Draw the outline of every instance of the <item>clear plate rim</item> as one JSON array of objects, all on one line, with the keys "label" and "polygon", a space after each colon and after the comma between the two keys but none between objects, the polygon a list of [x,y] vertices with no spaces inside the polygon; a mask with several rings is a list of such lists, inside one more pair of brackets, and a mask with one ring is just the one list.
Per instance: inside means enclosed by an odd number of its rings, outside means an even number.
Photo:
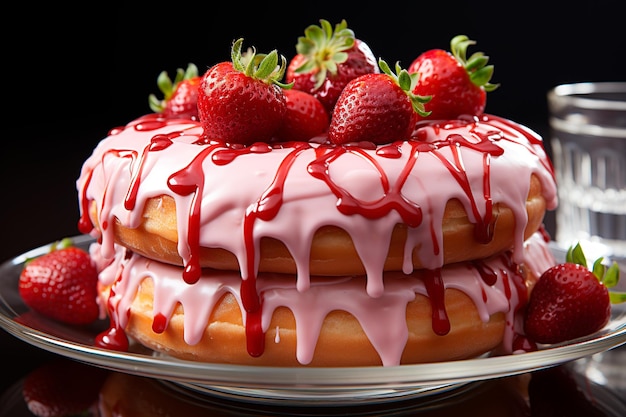
[{"label": "clear plate rim", "polygon": [[[353,367],[333,368],[299,367],[295,368],[204,363],[178,359],[157,354],[130,353],[111,351],[57,337],[41,329],[30,327],[15,320],[18,315],[14,306],[7,300],[11,282],[17,282],[21,266],[26,259],[45,252],[51,244],[47,244],[26,252],[0,264],[0,326],[10,334],[34,346],[80,361],[112,370],[188,384],[245,389],[277,390],[279,396],[281,390],[288,390],[290,396],[299,390],[307,393],[318,390],[322,391],[397,390],[413,390],[452,384],[459,384],[519,374],[557,365],[614,348],[626,343],[626,305],[614,306],[612,319],[604,330],[593,335],[569,343],[553,346],[533,352],[444,362],[386,367]],[[77,245],[87,245],[94,240],[86,235],[72,237]]]}]

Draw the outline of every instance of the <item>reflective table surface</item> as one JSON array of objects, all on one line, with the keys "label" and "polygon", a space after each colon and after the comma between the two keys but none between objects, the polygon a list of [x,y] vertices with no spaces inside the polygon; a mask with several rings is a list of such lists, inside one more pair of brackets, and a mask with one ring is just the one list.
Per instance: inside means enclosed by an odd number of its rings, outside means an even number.
[{"label": "reflective table surface", "polygon": [[291,402],[284,406],[233,400],[191,390],[167,381],[104,369],[67,358],[26,344],[2,331],[0,338],[6,360],[0,381],[0,416],[32,416],[43,415],[34,408],[30,412],[26,398],[32,398],[31,408],[37,395],[33,387],[44,385],[55,387],[54,404],[57,409],[76,407],[89,411],[91,416],[196,416],[204,415],[227,416],[283,415],[404,416],[527,416],[626,416],[626,345],[608,351],[538,371],[473,383],[439,394],[418,398],[373,404],[323,405],[298,404]]}]

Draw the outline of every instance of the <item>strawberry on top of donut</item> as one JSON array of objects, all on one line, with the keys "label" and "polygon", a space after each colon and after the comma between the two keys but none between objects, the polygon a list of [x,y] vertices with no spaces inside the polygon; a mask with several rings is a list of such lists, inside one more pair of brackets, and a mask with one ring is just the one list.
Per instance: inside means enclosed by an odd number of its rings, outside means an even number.
[{"label": "strawberry on top of donut", "polygon": [[329,140],[335,144],[342,144],[352,142],[367,141],[377,144],[389,143],[395,140],[408,139],[414,128],[418,115],[428,116],[423,104],[431,98],[413,94],[413,90],[419,77],[418,73],[410,74],[396,62],[395,74],[383,59],[378,61],[382,73],[366,74],[353,79],[346,85],[338,99],[332,114],[331,122],[328,133]]},{"label": "strawberry on top of donut", "polygon": [[319,26],[311,25],[305,29],[304,36],[299,37],[296,46],[296,54],[289,63],[286,73],[286,81],[293,84],[293,88],[310,93],[322,102],[327,111],[331,113],[342,90],[350,80],[364,74],[379,72],[376,58],[367,44],[361,40],[356,38],[354,32],[347,27],[347,22],[343,20],[335,26],[334,30],[327,20],[321,19]]},{"label": "strawberry on top of donut", "polygon": [[161,113],[167,118],[189,118],[197,120],[198,116],[197,104],[198,94],[198,89],[201,79],[199,75],[197,66],[190,62],[185,70],[178,68],[173,82],[166,71],[162,71],[157,78],[157,84],[163,95],[163,99],[159,99],[152,93],[149,97],[149,107],[156,113]]},{"label": "strawberry on top of donut", "polygon": [[313,95],[303,91],[292,88],[284,90],[286,102],[286,111],[282,123],[274,138],[279,141],[306,141],[311,139],[326,132],[329,125],[329,115],[326,109],[320,101]]},{"label": "strawberry on top of donut", "polygon": [[595,333],[608,323],[611,315],[611,303],[626,302],[626,293],[608,290],[617,284],[619,279],[619,266],[615,261],[608,269],[603,263],[603,258],[596,259],[591,270],[579,243],[568,250],[565,261],[546,270],[541,276],[532,290],[528,306],[525,315],[524,328],[527,338],[537,343],[558,343]]},{"label": "strawberry on top of donut", "polygon": [[255,50],[250,50],[243,56],[241,51],[244,40],[240,38],[233,43],[231,51],[231,61],[225,61],[214,65],[206,71],[202,77],[199,89],[198,104],[199,119],[207,141],[216,140],[228,143],[235,143],[247,145],[256,142],[269,142],[281,126],[286,109],[286,101],[283,89],[291,87],[281,82],[287,65],[286,58],[274,50],[267,54],[257,54]]},{"label": "strawberry on top of donut", "polygon": [[464,35],[457,35],[451,41],[450,52],[440,49],[432,49],[424,52],[415,59],[408,68],[409,73],[420,72],[420,78],[413,91],[417,95],[432,96],[431,100],[424,105],[429,114],[421,117],[431,119],[454,119],[463,114],[474,115],[481,115],[484,111],[486,104],[486,93],[495,90],[499,85],[490,83],[494,69],[493,65],[487,65],[489,58],[481,52],[477,52],[466,58],[467,48],[477,43]]}]

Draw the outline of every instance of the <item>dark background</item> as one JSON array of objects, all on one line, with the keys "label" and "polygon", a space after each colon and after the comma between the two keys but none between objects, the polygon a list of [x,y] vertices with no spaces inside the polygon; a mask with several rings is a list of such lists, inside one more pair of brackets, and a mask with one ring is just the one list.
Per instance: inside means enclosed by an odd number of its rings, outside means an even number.
[{"label": "dark background", "polygon": [[[470,2],[461,3],[416,1],[339,3],[257,2],[256,8],[235,2],[220,5],[233,10],[218,13],[214,2],[176,2],[142,7],[91,2],[69,9],[56,3],[13,2],[12,12],[4,11],[1,28],[2,44],[2,127],[0,131],[0,262],[63,237],[77,235],[78,209],[75,182],[83,161],[107,131],[149,111],[147,95],[158,92],[155,80],[162,69],[172,73],[192,61],[202,70],[228,58],[232,40],[244,36],[244,46],[255,46],[261,53],[276,49],[289,59],[295,52],[295,43],[306,27],[324,18],[334,24],[345,18],[358,37],[368,43],[376,56],[407,66],[419,53],[432,48],[448,48],[451,37],[462,33],[479,42],[469,52],[484,51],[495,66],[493,81],[502,86],[488,96],[487,111],[522,122],[546,137],[548,133],[545,95],[548,89],[560,83],[594,80],[607,81],[626,80],[623,31],[626,22],[617,1],[569,2]],[[5,355],[28,359],[17,363],[33,367],[45,354],[0,330],[0,345]],[[12,374],[6,374],[1,384],[5,386],[26,370],[10,367]],[[548,226],[553,215],[547,215]]]}]

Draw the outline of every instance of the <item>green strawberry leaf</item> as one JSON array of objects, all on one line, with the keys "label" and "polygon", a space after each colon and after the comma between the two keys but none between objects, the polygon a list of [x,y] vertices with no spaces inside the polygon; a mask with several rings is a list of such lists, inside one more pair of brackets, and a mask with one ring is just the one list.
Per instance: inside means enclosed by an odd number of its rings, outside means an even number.
[{"label": "green strawberry leaf", "polygon": [[[286,69],[287,63],[286,58],[282,55],[279,56],[278,52],[274,50],[267,54],[257,54],[254,48],[250,49],[243,55],[242,50],[243,38],[239,38],[233,44],[231,51],[231,59],[233,64],[233,68],[241,72],[247,76],[264,82],[268,84],[274,84],[282,88],[289,89],[293,86],[293,83],[286,84],[281,82]],[[278,64],[280,58],[280,66]]]},{"label": "green strawberry leaf", "polygon": [[485,67],[487,63],[489,58],[482,53],[478,52],[472,55],[467,61],[465,67],[468,71],[471,71],[479,69]]},{"label": "green strawberry leaf", "polygon": [[[607,267],[604,262],[604,257],[599,257],[593,264],[591,271],[602,284],[609,289],[616,286],[619,281],[619,277],[620,269],[618,263],[614,261],[611,265]],[[575,243],[577,244],[569,247],[566,256],[566,263],[573,263],[588,267],[587,261],[580,243]],[[610,301],[614,304],[626,302],[626,292],[609,291]]]},{"label": "green strawberry leaf", "polygon": [[495,90],[498,86],[488,83],[488,82],[492,77],[494,70],[494,65],[489,65],[491,66],[486,66],[479,69],[471,73],[470,78],[473,83],[477,85],[482,85],[487,92]]},{"label": "green strawberry leaf", "polygon": [[471,82],[477,86],[482,87],[487,92],[494,91],[500,85],[490,83],[494,70],[493,65],[487,65],[489,57],[480,52],[473,53],[468,60],[467,55],[467,48],[477,43],[464,35],[457,35],[451,40],[450,49],[451,53],[456,59],[465,69],[469,75]]},{"label": "green strawberry leaf", "polygon": [[602,281],[602,277],[604,277],[606,269],[605,265],[601,262],[605,259],[601,257],[594,262],[592,269],[592,273],[598,278]]},{"label": "green strawberry leaf", "polygon": [[386,62],[381,58],[379,58],[378,65],[382,72],[390,77],[407,95],[410,99],[412,104],[413,110],[424,117],[428,116],[431,112],[425,110],[424,104],[431,100],[432,96],[423,96],[417,95],[412,92],[419,79],[419,72],[409,74],[407,70],[402,68],[399,62],[396,62],[394,73]]},{"label": "green strawberry leaf", "polygon": [[353,47],[356,40],[354,32],[347,27],[347,23],[344,19],[333,28],[328,20],[320,19],[320,25],[311,25],[305,29],[304,36],[299,37],[296,47],[297,53],[302,55],[306,58],[301,65],[295,71],[299,73],[309,73],[316,69],[315,74],[315,89],[319,88],[323,83],[326,78],[328,73],[335,75],[338,71],[337,66],[347,61],[349,56],[346,51]]},{"label": "green strawberry leaf", "polygon": [[72,242],[71,238],[66,237],[57,242],[55,242],[52,246],[51,251],[53,250],[64,249],[73,246],[73,242]]},{"label": "green strawberry leaf", "polygon": [[582,248],[578,242],[576,245],[570,247],[567,252],[566,257],[566,263],[573,263],[581,265],[587,267],[587,261]]},{"label": "green strawberry leaf", "polygon": [[196,65],[192,63],[189,63],[186,69],[178,68],[176,72],[176,75],[173,82],[166,71],[162,71],[157,78],[157,85],[160,91],[163,95],[163,99],[159,99],[155,94],[150,94],[148,100],[150,109],[156,113],[160,113],[164,110],[166,101],[170,99],[174,93],[179,83],[184,80],[193,78],[198,75],[198,69]]},{"label": "green strawberry leaf", "polygon": [[617,304],[621,303],[626,302],[626,292],[619,292],[609,291],[609,297],[612,304]]},{"label": "green strawberry leaf", "polygon": [[605,274],[603,274],[602,282],[609,288],[616,286],[619,280],[619,266],[617,262],[613,262],[613,263],[608,269]]},{"label": "green strawberry leaf", "polygon": [[611,291],[610,289],[618,284],[619,280],[619,275],[620,271],[619,266],[617,262],[613,262],[607,269],[603,264],[603,273],[601,281],[609,290],[609,294],[610,300],[612,304],[616,304],[626,302],[626,292],[616,291]]},{"label": "green strawberry leaf", "polygon": [[[71,238],[67,237],[64,238],[58,241],[56,241],[51,244],[47,253],[49,253],[60,249],[64,249],[73,246],[73,242]],[[31,262],[33,260],[43,255],[37,255],[39,256],[31,257],[27,258],[24,262],[24,266]]]}]

